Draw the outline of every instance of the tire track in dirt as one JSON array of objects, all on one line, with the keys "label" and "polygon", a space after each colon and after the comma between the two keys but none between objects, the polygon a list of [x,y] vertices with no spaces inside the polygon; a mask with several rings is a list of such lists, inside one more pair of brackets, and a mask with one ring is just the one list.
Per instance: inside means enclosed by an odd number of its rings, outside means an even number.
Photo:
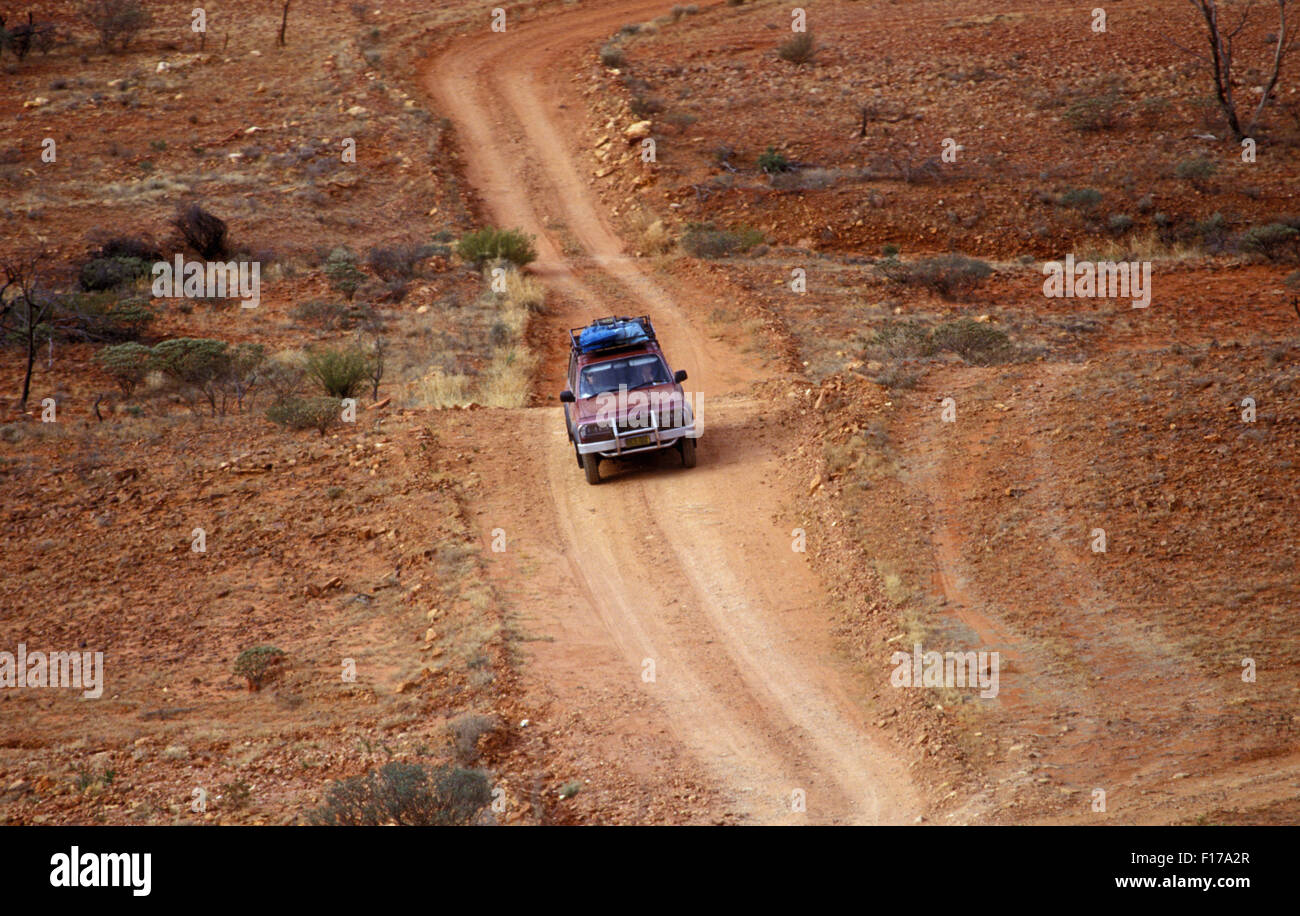
[{"label": "tire track in dirt", "polygon": [[[520,227],[538,237],[538,271],[559,301],[545,319],[551,336],[609,312],[652,314],[669,358],[691,373],[693,391],[706,393],[699,468],[682,472],[669,453],[621,470],[599,487],[589,487],[578,472],[558,408],[478,413],[473,422],[492,454],[482,463],[484,524],[512,530],[518,556],[501,566],[504,590],[530,628],[557,637],[529,647],[532,673],[554,705],[592,723],[590,758],[638,771],[638,752],[693,757],[735,816],[754,823],[910,822],[922,808],[906,772],[869,730],[853,697],[854,680],[828,636],[830,602],[801,556],[791,551],[782,509],[792,501],[775,473],[784,453],[782,435],[764,424],[765,403],[743,398],[744,385],[756,377],[745,359],[701,334],[678,302],[703,301],[695,290],[666,291],[625,255],[572,155],[582,122],[568,102],[577,95],[566,81],[575,61],[622,24],[664,12],[663,3],[629,2],[590,6],[512,26],[510,31],[457,37],[428,66],[426,84],[457,128],[466,176],[496,223]],[[581,265],[567,259],[557,236],[556,217],[584,251]],[[597,291],[612,279],[625,294],[615,306]],[[790,810],[795,789],[807,793],[807,814]],[[558,389],[564,366],[550,366],[544,378]],[[654,681],[642,680],[645,660],[654,662]],[[648,775],[642,791],[656,792],[655,776]],[[515,579],[533,570],[533,586]]]},{"label": "tire track in dirt", "polygon": [[[1121,597],[1106,592],[1087,553],[1095,519],[1066,518],[1050,437],[1035,434],[1058,423],[1052,407],[1082,366],[1049,364],[1035,367],[1011,391],[1003,389],[992,411],[984,375],[971,372],[942,390],[960,404],[957,424],[942,424],[934,414],[916,419],[909,436],[919,458],[908,478],[933,507],[936,584],[949,603],[943,610],[973,630],[985,648],[1000,650],[1008,661],[998,702],[1020,731],[1051,740],[1042,749],[1042,766],[1051,768],[1060,784],[1081,794],[1078,809],[1049,821],[1099,820],[1088,806],[1090,788],[1106,788],[1112,808],[1099,819],[1125,823],[1170,823],[1170,809],[1196,811],[1213,801],[1260,804],[1294,796],[1296,757],[1272,758],[1273,772],[1256,764],[1220,766],[1194,778],[1185,778],[1211,750],[1223,750],[1211,723],[1228,711],[1222,693],[1155,623],[1126,614]],[[1020,516],[1029,521],[1022,535],[1039,544],[1035,552],[1019,547],[1015,561],[1033,584],[1015,594],[1017,620],[1000,610],[997,599],[1012,592],[998,572],[971,562],[981,549],[979,502],[1008,482],[1010,472]],[[1054,620],[1058,630],[1034,629],[1033,620]],[[1201,735],[1202,750],[1189,745],[1189,735]]]}]

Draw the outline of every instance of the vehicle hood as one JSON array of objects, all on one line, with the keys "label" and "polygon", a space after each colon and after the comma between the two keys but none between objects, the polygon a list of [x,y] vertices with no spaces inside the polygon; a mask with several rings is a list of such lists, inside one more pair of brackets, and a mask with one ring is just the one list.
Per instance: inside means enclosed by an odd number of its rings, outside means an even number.
[{"label": "vehicle hood", "polygon": [[629,413],[643,415],[650,410],[679,412],[683,409],[684,397],[682,387],[674,382],[661,385],[623,392],[608,392],[588,398],[577,398],[574,403],[575,424],[617,420],[621,425]]}]

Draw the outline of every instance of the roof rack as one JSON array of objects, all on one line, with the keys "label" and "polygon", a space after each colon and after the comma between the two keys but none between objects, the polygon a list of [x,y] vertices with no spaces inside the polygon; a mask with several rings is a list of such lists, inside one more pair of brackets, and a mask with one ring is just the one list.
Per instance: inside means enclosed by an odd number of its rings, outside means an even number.
[{"label": "roof rack", "polygon": [[649,342],[657,342],[656,333],[649,316],[644,315],[634,318],[623,316],[611,316],[594,320],[585,327],[570,329],[571,349],[576,352],[589,353],[628,348]]}]

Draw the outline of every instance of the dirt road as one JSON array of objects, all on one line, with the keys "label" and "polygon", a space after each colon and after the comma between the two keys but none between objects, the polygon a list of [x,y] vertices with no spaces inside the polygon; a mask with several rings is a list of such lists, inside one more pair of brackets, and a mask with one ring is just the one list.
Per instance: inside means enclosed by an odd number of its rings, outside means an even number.
[{"label": "dirt road", "polygon": [[[565,758],[596,791],[616,792],[607,782],[630,779],[618,802],[635,810],[639,799],[658,798],[685,777],[692,790],[652,818],[628,809],[624,818],[771,823],[912,823],[923,807],[903,765],[864,721],[858,695],[862,676],[838,656],[830,636],[830,602],[803,554],[792,550],[792,530],[801,525],[797,498],[777,472],[790,437],[767,423],[768,405],[747,395],[759,378],[749,359],[700,329],[707,299],[700,291],[671,287],[632,256],[612,231],[578,161],[581,101],[569,76],[597,42],[620,27],[667,11],[662,1],[595,4],[454,40],[429,64],[425,80],[441,111],[455,123],[466,176],[495,224],[521,227],[538,238],[537,271],[551,290],[552,309],[542,319],[551,338],[563,343],[565,329],[609,313],[651,314],[673,365],[690,371],[688,389],[703,397],[699,468],[685,472],[671,453],[640,465],[604,470],[609,479],[597,488],[586,485],[567,440],[559,407],[476,415],[473,425],[480,457],[479,519],[485,532],[500,527],[508,539],[496,577],[529,641],[524,675],[551,728],[582,747]],[[544,369],[544,385],[560,390],[565,363],[556,359]]]}]

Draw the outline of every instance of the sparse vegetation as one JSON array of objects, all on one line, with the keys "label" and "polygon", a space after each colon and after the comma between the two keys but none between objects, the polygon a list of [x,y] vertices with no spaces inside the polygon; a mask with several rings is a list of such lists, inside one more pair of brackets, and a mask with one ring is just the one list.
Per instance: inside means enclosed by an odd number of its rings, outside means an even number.
[{"label": "sparse vegetation", "polygon": [[129,342],[107,347],[96,353],[96,360],[100,365],[117,383],[124,396],[130,397],[139,383],[143,380],[149,371],[152,354],[150,348],[135,342]]},{"label": "sparse vegetation", "polygon": [[1121,119],[1121,98],[1117,91],[1111,91],[1101,95],[1082,98],[1069,105],[1063,113],[1064,120],[1075,130],[1090,132],[1109,130],[1117,127]]},{"label": "sparse vegetation", "polygon": [[763,173],[771,174],[789,171],[791,166],[788,160],[780,153],[776,151],[773,147],[769,146],[758,158],[758,166]]},{"label": "sparse vegetation", "polygon": [[1071,188],[1062,193],[1059,199],[1061,205],[1085,213],[1090,212],[1100,205],[1103,200],[1103,195],[1094,188]]},{"label": "sparse vegetation", "polygon": [[233,346],[224,341],[204,338],[176,338],[156,343],[151,352],[151,367],[168,378],[196,411],[199,403],[207,402],[212,415],[226,412],[232,400],[242,409],[245,399],[258,381],[258,370],[264,359],[264,348],[259,344],[240,343]]},{"label": "sparse vegetation", "polygon": [[535,260],[537,256],[532,237],[517,229],[500,229],[486,227],[463,236],[457,247],[460,257],[480,267],[486,262],[496,260],[505,260],[521,268]]},{"label": "sparse vegetation", "polygon": [[82,3],[79,9],[81,18],[98,34],[100,48],[105,51],[115,49],[125,51],[142,30],[149,27],[153,21],[153,15],[140,0],[90,0]]},{"label": "sparse vegetation", "polygon": [[233,810],[239,810],[248,806],[251,798],[251,788],[247,782],[242,779],[223,784],[219,788],[221,807]]},{"label": "sparse vegetation", "polygon": [[[1006,333],[988,323],[964,318],[930,327],[921,322],[909,320],[889,322],[874,332],[864,345],[864,352],[870,357],[889,360],[928,359],[943,351],[955,353],[968,363],[982,366],[1012,361],[1017,354]],[[919,380],[895,368],[877,380],[891,387],[909,387]]]},{"label": "sparse vegetation", "polygon": [[606,44],[600,50],[600,59],[603,66],[610,68],[621,68],[625,62],[624,52],[621,48],[613,44]]},{"label": "sparse vegetation", "polygon": [[58,334],[65,339],[93,342],[117,342],[140,339],[157,317],[157,313],[149,304],[149,298],[142,296],[134,296],[123,299],[114,291],[94,293],[73,293],[57,296],[53,321]]},{"label": "sparse vegetation", "polygon": [[0,271],[0,338],[5,342],[17,342],[24,348],[25,362],[19,405],[20,409],[25,411],[31,388],[31,381],[37,348],[49,338],[52,332],[51,321],[58,301],[46,287],[42,278],[42,264],[46,256],[43,251],[23,259],[16,259],[5,263]]},{"label": "sparse vegetation", "polygon": [[694,223],[689,225],[680,242],[683,249],[692,256],[706,258],[718,258],[745,252],[764,241],[763,233],[746,227],[729,230],[719,230],[711,223]]},{"label": "sparse vegetation", "polygon": [[230,251],[227,226],[226,222],[197,203],[190,203],[179,208],[171,223],[187,245],[203,259],[209,261],[227,259]]},{"label": "sparse vegetation", "polygon": [[491,800],[491,788],[486,774],[481,771],[445,765],[431,768],[411,763],[394,761],[363,775],[335,782],[327,791],[322,805],[307,816],[311,824],[322,826],[448,826],[465,825],[475,819]]},{"label": "sparse vegetation", "polygon": [[416,275],[419,262],[433,253],[429,247],[412,244],[372,247],[367,257],[367,263],[375,274],[382,279],[390,281],[409,280]]},{"label": "sparse vegetation", "polygon": [[342,408],[339,400],[328,397],[298,397],[291,396],[278,399],[269,406],[266,413],[267,418],[278,425],[294,430],[316,429],[322,438],[330,428],[340,421]]},{"label": "sparse vegetation", "polygon": [[291,317],[295,320],[312,326],[328,330],[347,326],[353,315],[353,311],[342,303],[318,300],[310,300],[294,307],[290,312]]},{"label": "sparse vegetation", "polygon": [[149,273],[149,266],[145,261],[131,257],[116,256],[95,258],[88,261],[82,266],[79,277],[80,287],[86,291],[99,291],[116,289],[122,286],[131,284]]},{"label": "sparse vegetation", "polygon": [[351,302],[357,290],[365,280],[365,273],[358,267],[356,254],[343,245],[331,251],[324,265],[323,270],[333,288]]},{"label": "sparse vegetation", "polygon": [[877,271],[890,281],[903,285],[923,287],[937,293],[946,299],[954,299],[962,297],[984,282],[992,273],[992,269],[986,262],[961,255],[950,254],[908,262],[903,262],[896,259],[885,259],[877,264]]},{"label": "sparse vegetation", "polygon": [[1238,237],[1237,246],[1239,250],[1249,255],[1258,256],[1270,261],[1294,258],[1297,252],[1297,243],[1300,239],[1300,230],[1280,222],[1275,222],[1249,228]]},{"label": "sparse vegetation", "polygon": [[234,664],[234,674],[245,679],[250,691],[258,691],[272,678],[286,657],[282,649],[268,645],[261,645],[241,651]]},{"label": "sparse vegetation", "polygon": [[783,60],[801,65],[812,61],[816,53],[816,47],[813,34],[811,30],[796,33],[778,47],[778,56]]},{"label": "sparse vegetation", "polygon": [[1217,172],[1217,165],[1212,161],[1202,156],[1198,156],[1180,161],[1175,167],[1174,174],[1178,179],[1186,181],[1198,187],[1202,185]]},{"label": "sparse vegetation", "polygon": [[1014,350],[1006,333],[988,323],[964,318],[941,324],[932,330],[931,339],[937,349],[953,352],[962,357],[965,361],[974,365],[987,365],[1009,361],[1014,355]]},{"label": "sparse vegetation", "polygon": [[359,346],[351,345],[343,347],[320,347],[309,352],[306,363],[307,374],[318,383],[326,395],[338,399],[355,397],[370,374],[370,360],[367,353]]},{"label": "sparse vegetation", "polygon": [[475,763],[479,756],[479,741],[483,736],[493,734],[500,726],[499,720],[493,716],[473,714],[465,714],[447,724],[447,732],[452,741],[453,749],[457,761],[464,766]]}]

